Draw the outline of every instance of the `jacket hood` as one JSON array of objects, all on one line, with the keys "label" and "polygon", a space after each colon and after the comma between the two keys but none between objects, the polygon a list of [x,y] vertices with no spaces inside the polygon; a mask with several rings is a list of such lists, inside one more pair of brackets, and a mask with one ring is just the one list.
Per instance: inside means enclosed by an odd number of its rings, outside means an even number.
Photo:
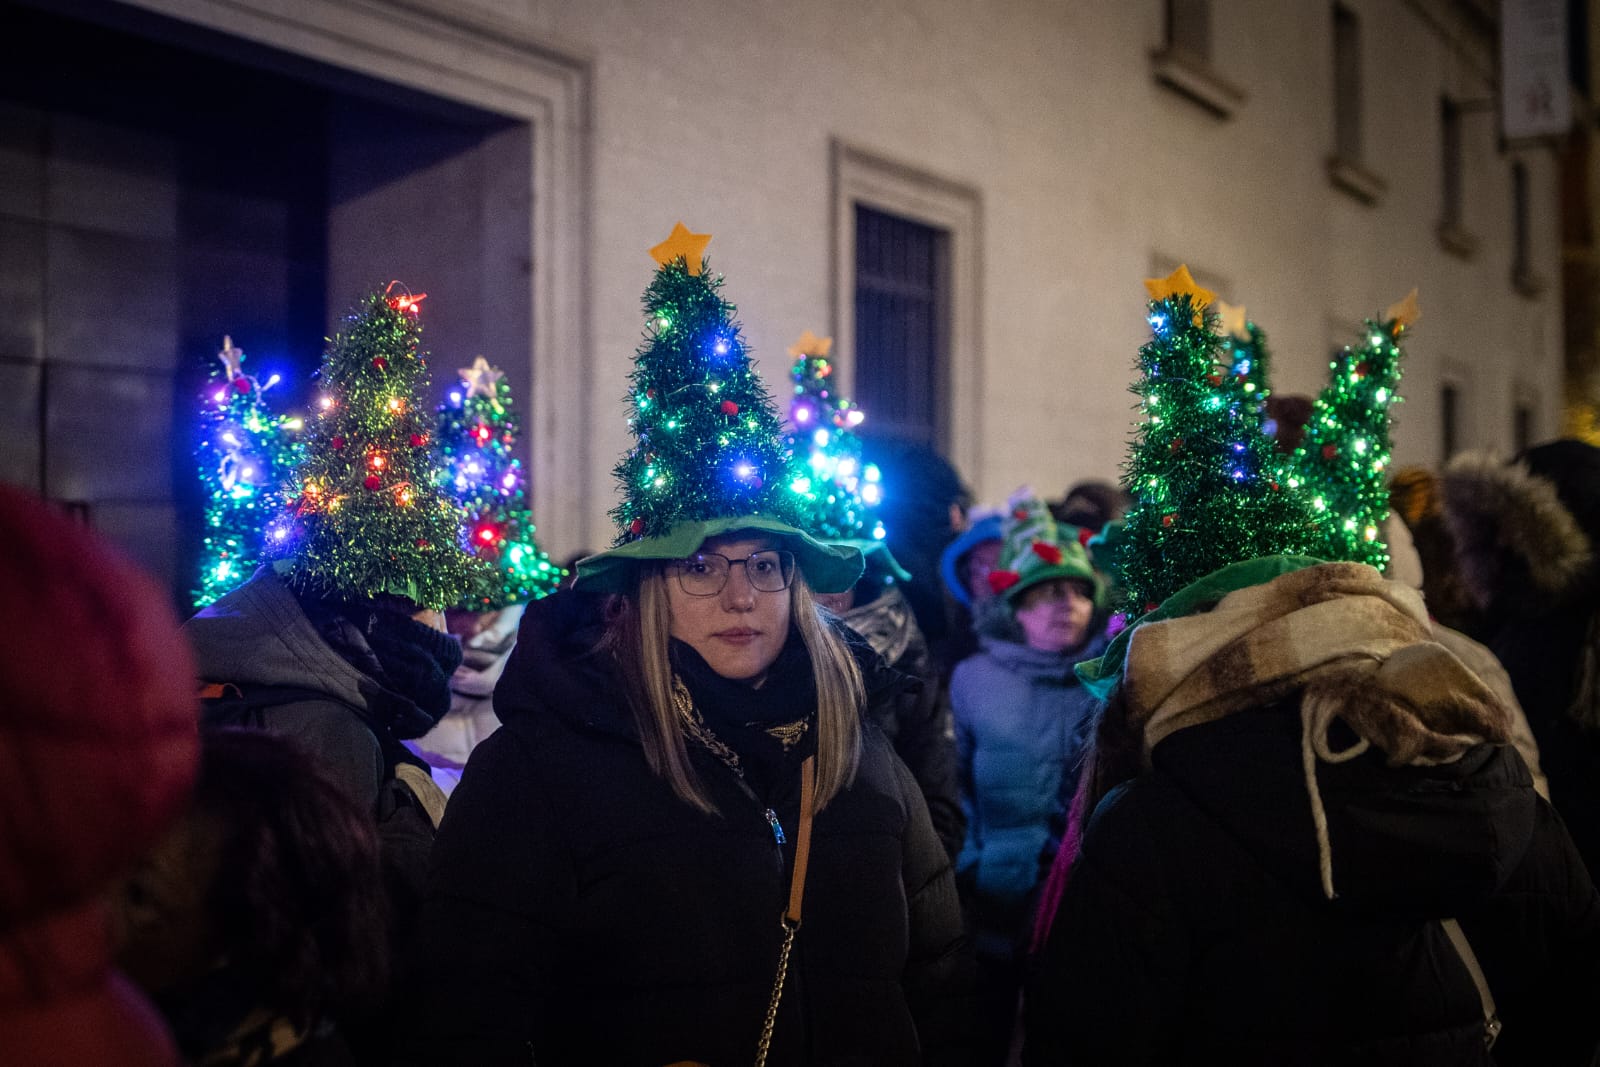
[{"label": "jacket hood", "polygon": [[923,647],[924,641],[910,603],[898,586],[891,585],[884,588],[877,597],[868,603],[853,607],[840,616],[841,621],[870,645],[872,649],[888,663],[898,663],[915,645]]},{"label": "jacket hood", "polygon": [[1455,545],[1457,561],[1465,587],[1480,608],[1520,615],[1542,614],[1556,602],[1566,602],[1593,587],[1594,553],[1592,538],[1579,523],[1556,482],[1522,462],[1506,464],[1487,454],[1473,453],[1459,456],[1448,465],[1442,479],[1444,515]]},{"label": "jacket hood", "polygon": [[1329,903],[1322,889],[1318,843],[1302,760],[1301,719],[1293,699],[1176,732],[1157,745],[1150,758],[1157,772],[1168,777],[1191,803],[1243,844],[1267,871],[1312,903],[1393,917],[1439,918],[1459,915],[1493,895],[1521,862],[1533,832],[1537,801],[1528,772],[1509,746],[1479,745],[1453,764],[1390,768],[1376,749],[1343,763],[1316,762],[1317,784],[1328,819],[1335,900]]},{"label": "jacket hood", "polygon": [[[637,731],[612,656],[599,647],[605,631],[605,596],[568,589],[530,603],[523,614],[516,645],[494,694],[495,713],[507,725],[530,715],[557,714],[578,726],[635,738]],[[842,625],[838,629],[862,671],[869,707],[918,685],[917,679],[889,667],[865,639]]]},{"label": "jacket hood", "polygon": [[200,679],[211,682],[301,688],[325,694],[328,698],[396,723],[412,722],[420,736],[433,722],[410,698],[391,690],[344,658],[322,638],[285,580],[271,564],[260,568],[250,580],[225,595],[184,624],[183,629],[194,650]]}]

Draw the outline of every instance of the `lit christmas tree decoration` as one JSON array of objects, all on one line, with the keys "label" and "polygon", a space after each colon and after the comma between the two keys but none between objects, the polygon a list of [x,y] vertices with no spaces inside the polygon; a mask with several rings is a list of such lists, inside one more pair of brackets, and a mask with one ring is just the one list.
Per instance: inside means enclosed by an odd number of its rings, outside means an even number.
[{"label": "lit christmas tree decoration", "polygon": [[659,267],[643,298],[647,327],[631,377],[631,427],[636,442],[614,469],[623,500],[611,513],[618,526],[617,547],[640,538],[664,536],[676,521],[731,515],[762,515],[803,528],[810,495],[806,470],[793,465],[779,438],[781,425],[771,399],[751,363],[731,304],[721,298],[722,277],[710,273],[703,254],[711,235],[693,234],[679,223],[668,240],[650,250]]},{"label": "lit christmas tree decoration", "polygon": [[1245,308],[1218,301],[1219,330],[1227,346],[1229,372],[1238,380],[1237,384],[1248,400],[1263,409],[1270,392],[1270,353],[1264,331],[1247,317]]},{"label": "lit christmas tree decoration", "polygon": [[494,569],[487,584],[469,590],[459,606],[476,611],[489,611],[538,599],[556,590],[565,574],[537,545],[531,514],[526,507],[523,466],[513,453],[520,431],[511,389],[502,372],[479,355],[471,367],[460,368],[461,381],[435,413],[434,446],[441,459],[438,487],[456,502],[464,514],[464,537],[470,550]]},{"label": "lit christmas tree decoration", "polygon": [[1118,568],[1131,616],[1153,610],[1172,593],[1230,563],[1273,555],[1304,553],[1316,540],[1318,521],[1308,495],[1262,430],[1262,408],[1244,387],[1249,381],[1217,333],[1218,315],[1207,311],[1215,295],[1197,285],[1183,266],[1173,276],[1146,281],[1151,338],[1139,351],[1140,378],[1131,389],[1139,398],[1143,422],[1137,428],[1123,482],[1135,501],[1119,534]]},{"label": "lit christmas tree decoration", "polygon": [[430,444],[420,399],[428,384],[426,361],[420,346],[419,305],[424,296],[400,292],[392,282],[388,290],[366,296],[331,342],[318,374],[321,389],[320,412],[307,426],[304,458],[295,471],[290,504],[269,530],[267,545],[272,556],[292,561],[291,579],[297,586],[323,596],[362,600],[386,593],[402,596],[421,607],[439,609],[455,605],[474,584],[485,581],[486,566],[463,548],[461,509],[438,489],[441,473]]},{"label": "lit christmas tree decoration", "polygon": [[201,397],[197,472],[206,494],[199,572],[191,597],[194,608],[203,608],[249,578],[265,557],[272,531],[269,524],[285,504],[284,489],[301,454],[299,435],[305,423],[300,417],[274,413],[266,404],[265,395],[280,379],[273,374],[264,383],[243,370],[246,354],[224,336],[218,362]]},{"label": "lit christmas tree decoration", "polygon": [[805,528],[822,538],[835,540],[884,539],[885,530],[876,513],[884,497],[879,467],[862,461],[862,443],[854,431],[866,418],[860,408],[838,395],[831,384],[831,338],[817,338],[808,329],[788,352],[795,359],[792,374],[795,384],[789,415],[791,430],[785,441],[801,471],[791,481],[791,489],[806,501],[809,515]]},{"label": "lit christmas tree decoration", "polygon": [[1344,349],[1330,364],[1330,381],[1315,400],[1303,443],[1292,458],[1303,480],[1316,488],[1320,505],[1331,520],[1323,526],[1323,540],[1311,553],[1325,559],[1366,563],[1383,570],[1390,559],[1381,533],[1390,510],[1387,475],[1391,454],[1392,405],[1401,401],[1398,391],[1403,353],[1399,338],[1420,316],[1414,289],[1406,299],[1390,306],[1380,319],[1366,321],[1361,345]]}]

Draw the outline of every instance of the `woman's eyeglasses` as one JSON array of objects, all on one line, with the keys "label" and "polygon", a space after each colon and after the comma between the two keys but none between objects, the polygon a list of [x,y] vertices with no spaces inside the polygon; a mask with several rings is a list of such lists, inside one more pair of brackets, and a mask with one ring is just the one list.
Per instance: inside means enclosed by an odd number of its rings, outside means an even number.
[{"label": "woman's eyeglasses", "polygon": [[743,565],[747,580],[752,588],[764,592],[777,592],[789,587],[795,572],[795,556],[787,550],[762,550],[740,559],[731,559],[715,552],[703,552],[673,563],[669,567],[676,575],[679,585],[686,594],[699,597],[713,596],[722,593],[734,564]]}]

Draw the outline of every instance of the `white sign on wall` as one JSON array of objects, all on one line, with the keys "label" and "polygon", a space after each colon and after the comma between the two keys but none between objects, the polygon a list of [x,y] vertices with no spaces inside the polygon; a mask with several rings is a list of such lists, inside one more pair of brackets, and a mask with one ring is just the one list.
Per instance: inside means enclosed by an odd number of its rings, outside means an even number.
[{"label": "white sign on wall", "polygon": [[1504,138],[1511,140],[1566,134],[1571,124],[1567,45],[1567,5],[1565,0],[1501,0],[1501,107]]}]

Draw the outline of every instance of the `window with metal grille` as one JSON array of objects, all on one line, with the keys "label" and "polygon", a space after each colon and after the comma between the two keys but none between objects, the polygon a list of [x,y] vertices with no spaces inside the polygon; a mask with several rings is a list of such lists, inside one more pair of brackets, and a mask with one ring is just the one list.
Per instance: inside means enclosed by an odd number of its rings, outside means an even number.
[{"label": "window with metal grille", "polygon": [[1446,382],[1440,386],[1440,418],[1441,442],[1444,460],[1448,460],[1456,454],[1459,448],[1459,410],[1460,396],[1458,387],[1453,383]]},{"label": "window with metal grille", "polygon": [[942,449],[948,445],[948,349],[950,284],[948,232],[866,207],[855,204],[855,340],[854,399],[869,416],[872,435],[921,442]]},{"label": "window with metal grille", "polygon": [[1362,69],[1360,51],[1360,28],[1357,13],[1337,3],[1333,8],[1335,153],[1338,158],[1354,162],[1362,159]]},{"label": "window with metal grille", "polygon": [[1512,266],[1514,276],[1523,277],[1532,271],[1528,181],[1527,168],[1521,161],[1514,161],[1511,168],[1513,207],[1513,252],[1514,258]]},{"label": "window with metal grille", "polygon": [[1520,400],[1514,405],[1513,416],[1513,426],[1514,450],[1519,453],[1527,448],[1532,444],[1534,431],[1533,426],[1534,414],[1532,406],[1528,403]]},{"label": "window with metal grille", "polygon": [[1447,224],[1460,224],[1463,217],[1463,173],[1462,117],[1460,105],[1448,97],[1443,97],[1440,104],[1442,203],[1441,221]]},{"label": "window with metal grille", "polygon": [[1167,0],[1166,13],[1167,45],[1171,49],[1201,60],[1209,60],[1211,56],[1211,25],[1209,0]]}]

